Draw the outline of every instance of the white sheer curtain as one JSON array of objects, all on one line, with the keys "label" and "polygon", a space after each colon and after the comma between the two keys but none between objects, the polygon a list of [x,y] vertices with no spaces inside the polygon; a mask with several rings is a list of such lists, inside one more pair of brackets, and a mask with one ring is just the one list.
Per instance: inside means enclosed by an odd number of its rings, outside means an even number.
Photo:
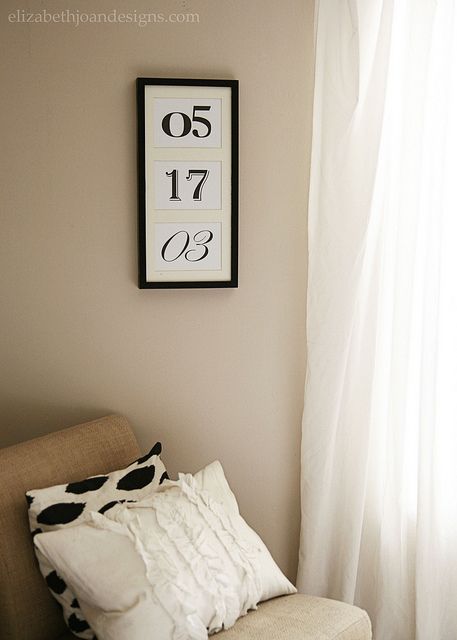
[{"label": "white sheer curtain", "polygon": [[372,620],[375,640],[457,640],[457,0],[316,0],[316,75],[309,217],[308,356],[302,448],[302,528],[298,585],[301,591],[340,599],[366,607]]}]

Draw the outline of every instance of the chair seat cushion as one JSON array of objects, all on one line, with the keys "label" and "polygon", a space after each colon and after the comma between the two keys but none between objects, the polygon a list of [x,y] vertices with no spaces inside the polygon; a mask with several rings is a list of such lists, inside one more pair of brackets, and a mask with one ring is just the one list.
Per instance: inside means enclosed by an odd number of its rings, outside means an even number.
[{"label": "chair seat cushion", "polygon": [[273,599],[259,605],[258,610],[251,612],[238,620],[234,627],[213,637],[219,640],[295,640],[372,640],[371,624],[366,612],[358,608],[338,601],[299,594],[295,594]]},{"label": "chair seat cushion", "polygon": [[[273,599],[259,605],[258,610],[249,613],[238,620],[234,627],[226,631],[221,632],[211,637],[217,640],[372,640],[370,621],[366,612],[358,608],[338,601],[299,594],[294,594]],[[58,640],[74,640],[74,635],[67,633]]]}]

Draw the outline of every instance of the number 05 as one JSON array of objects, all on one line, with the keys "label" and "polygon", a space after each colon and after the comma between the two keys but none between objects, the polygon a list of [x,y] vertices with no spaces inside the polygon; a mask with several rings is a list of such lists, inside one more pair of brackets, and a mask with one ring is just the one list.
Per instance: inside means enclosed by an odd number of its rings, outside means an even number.
[{"label": "number 05", "polygon": [[[162,128],[166,135],[176,138],[187,136],[191,131],[194,136],[198,138],[205,138],[209,136],[212,130],[211,123],[207,118],[197,115],[196,111],[209,111],[212,106],[193,106],[192,119],[185,113],[181,112],[171,112],[165,115],[162,121]],[[182,128],[181,133],[174,134],[171,130],[171,121],[173,116],[181,116],[182,120]],[[192,122],[197,123],[201,123],[207,131],[202,134],[200,134],[197,128],[192,129]]]}]

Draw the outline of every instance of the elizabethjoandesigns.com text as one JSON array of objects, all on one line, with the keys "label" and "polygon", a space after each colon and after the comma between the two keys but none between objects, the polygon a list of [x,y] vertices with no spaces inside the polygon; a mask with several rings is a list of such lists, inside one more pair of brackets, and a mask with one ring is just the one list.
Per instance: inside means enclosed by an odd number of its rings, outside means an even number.
[{"label": "elizabethjoandesigns.com text", "polygon": [[8,14],[8,21],[13,24],[69,24],[76,27],[87,24],[127,24],[145,27],[149,25],[166,24],[198,24],[201,18],[199,13],[150,13],[135,11],[123,12],[116,9],[106,12],[85,12],[67,9],[60,11],[49,11],[45,9],[35,12],[22,9],[18,9]]}]

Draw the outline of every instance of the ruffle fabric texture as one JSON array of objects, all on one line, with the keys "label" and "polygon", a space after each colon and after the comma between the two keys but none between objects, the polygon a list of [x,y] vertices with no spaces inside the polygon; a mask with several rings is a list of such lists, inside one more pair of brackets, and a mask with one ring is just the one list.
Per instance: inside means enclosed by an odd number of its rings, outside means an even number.
[{"label": "ruffle fabric texture", "polygon": [[204,640],[210,634],[233,626],[238,618],[255,608],[261,598],[262,590],[259,567],[258,550],[251,544],[240,537],[231,515],[205,491],[198,491],[192,475],[180,475],[179,479],[152,497],[134,505],[112,509],[108,519],[94,515],[94,524],[128,536],[144,562],[146,576],[156,600],[175,622],[173,640]]}]

